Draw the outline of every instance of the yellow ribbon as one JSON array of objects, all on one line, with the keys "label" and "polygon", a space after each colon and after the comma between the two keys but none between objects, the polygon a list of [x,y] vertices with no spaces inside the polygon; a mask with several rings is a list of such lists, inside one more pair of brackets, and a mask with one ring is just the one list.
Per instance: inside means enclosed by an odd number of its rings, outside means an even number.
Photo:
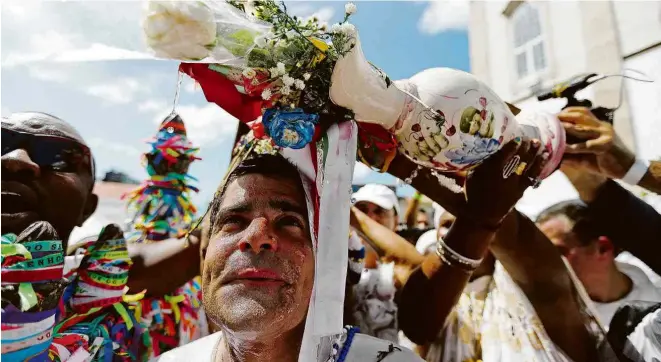
[{"label": "yellow ribbon", "polygon": [[185,300],[185,296],[183,295],[180,295],[176,296],[165,296],[165,300],[170,303],[170,304],[175,316],[175,323],[179,323],[181,315],[181,312],[179,307],[177,303],[183,302]]},{"label": "yellow ribbon", "polygon": [[133,323],[126,308],[120,303],[114,303],[113,306],[117,312],[118,312],[125,322],[128,330],[131,330],[133,327]]}]

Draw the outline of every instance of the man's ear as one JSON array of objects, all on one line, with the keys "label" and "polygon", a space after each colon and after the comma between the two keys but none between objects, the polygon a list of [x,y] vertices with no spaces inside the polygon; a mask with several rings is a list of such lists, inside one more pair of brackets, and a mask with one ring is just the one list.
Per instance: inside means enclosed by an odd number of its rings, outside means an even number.
[{"label": "man's ear", "polygon": [[98,204],[98,197],[95,193],[90,193],[88,196],[86,203],[83,210],[82,219],[79,224],[78,226],[80,226],[94,213],[97,208]]},{"label": "man's ear", "polygon": [[604,236],[602,236],[597,239],[598,252],[601,256],[602,255],[609,253],[614,257],[615,255],[615,248],[613,244],[608,237]]}]

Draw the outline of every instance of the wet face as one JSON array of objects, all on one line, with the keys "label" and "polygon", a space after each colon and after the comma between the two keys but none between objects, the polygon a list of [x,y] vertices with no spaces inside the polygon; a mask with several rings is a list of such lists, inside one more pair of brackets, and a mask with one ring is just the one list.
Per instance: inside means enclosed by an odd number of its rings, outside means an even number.
[{"label": "wet face", "polygon": [[230,182],[210,222],[209,244],[205,255],[203,273],[204,303],[206,311],[215,324],[232,333],[253,336],[272,336],[291,330],[304,322],[314,281],[314,258],[303,188],[300,183],[290,179],[276,178],[259,174],[248,174],[238,177]]},{"label": "wet face", "polygon": [[22,113],[13,115],[2,121],[2,234],[12,232],[17,234],[35,221],[42,220],[51,223],[65,243],[74,227],[82,224],[95,210],[98,198],[90,192],[93,186],[89,150],[75,130],[69,125],[54,117],[38,113]]},{"label": "wet face", "polygon": [[373,203],[366,201],[361,201],[356,203],[355,207],[365,214],[373,220],[386,227],[391,230],[396,231],[397,227],[397,216],[394,209],[387,210]]}]

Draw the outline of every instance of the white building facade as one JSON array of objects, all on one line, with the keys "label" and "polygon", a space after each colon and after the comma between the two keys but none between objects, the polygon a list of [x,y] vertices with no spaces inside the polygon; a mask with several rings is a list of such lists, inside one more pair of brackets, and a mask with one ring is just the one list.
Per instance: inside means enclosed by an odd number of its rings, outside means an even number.
[{"label": "white building facade", "polygon": [[[589,98],[595,106],[619,107],[615,114],[615,127],[618,134],[640,158],[661,159],[661,1],[587,1],[565,0],[561,1],[470,1],[469,36],[472,73],[492,87],[501,98],[527,109],[534,108],[556,113],[565,105],[565,100],[537,101],[535,95],[541,89],[547,89],[560,82],[582,73],[619,74],[628,68],[644,73],[624,72],[633,77],[656,80],[652,84],[614,77],[604,80],[578,93],[578,98]],[[552,176],[537,190],[528,192],[517,207],[532,217],[543,208],[559,201],[577,197],[576,192],[562,174],[558,173]]]}]

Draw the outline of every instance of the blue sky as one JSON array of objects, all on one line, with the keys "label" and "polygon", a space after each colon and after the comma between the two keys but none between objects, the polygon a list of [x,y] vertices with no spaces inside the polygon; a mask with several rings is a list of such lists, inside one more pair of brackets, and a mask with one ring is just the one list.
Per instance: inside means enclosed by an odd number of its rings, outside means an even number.
[{"label": "blue sky", "polygon": [[[56,2],[30,3],[2,1],[2,53],[1,106],[3,116],[13,112],[31,110],[51,113],[72,123],[89,143],[96,158],[99,176],[111,169],[121,170],[140,181],[147,176],[140,163],[140,154],[148,149],[144,141],[155,133],[158,122],[171,110],[177,76],[177,62],[148,60],[72,63],[25,62],[30,59],[51,57],[64,51],[88,46],[94,42],[137,47],[140,41],[139,23],[142,3],[133,1],[98,2]],[[385,70],[392,79],[406,78],[426,68],[443,66],[469,70],[467,30],[467,2],[412,2],[356,2],[359,11],[351,18],[358,29],[365,54],[370,61]],[[202,93],[185,77],[177,109],[187,124],[191,140],[201,147],[200,157],[204,159],[193,164],[190,173],[199,179],[200,194],[194,198],[201,207],[209,201],[226,168],[237,122],[215,105],[206,102]],[[315,15],[331,24],[340,20],[344,13],[344,2],[287,2],[290,11],[301,16]],[[358,166],[354,181],[394,183],[393,177],[369,172],[365,167]]]}]

